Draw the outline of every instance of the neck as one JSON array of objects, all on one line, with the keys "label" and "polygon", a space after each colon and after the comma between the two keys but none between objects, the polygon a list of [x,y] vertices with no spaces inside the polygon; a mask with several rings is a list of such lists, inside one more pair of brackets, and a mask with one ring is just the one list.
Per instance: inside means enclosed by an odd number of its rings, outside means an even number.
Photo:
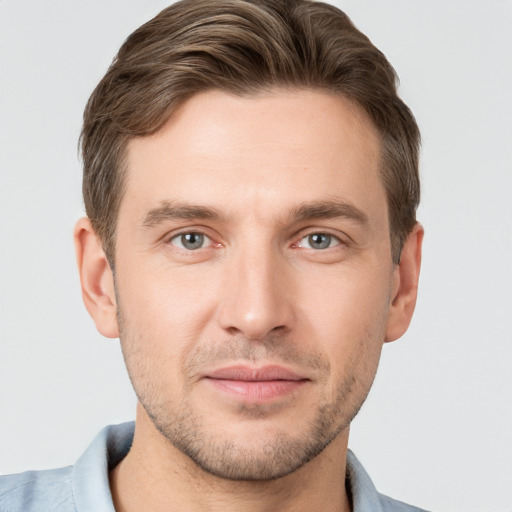
[{"label": "neck", "polygon": [[345,477],[348,430],[341,433],[322,453],[290,475],[271,481],[231,481],[211,475],[200,468],[188,457],[171,445],[156,429],[139,406],[132,449],[119,465],[110,472],[110,483],[115,510],[119,512],[160,512],[172,510],[189,511],[229,512],[243,510],[249,512],[304,512],[314,510],[329,512],[350,512],[350,505],[345,486]]}]

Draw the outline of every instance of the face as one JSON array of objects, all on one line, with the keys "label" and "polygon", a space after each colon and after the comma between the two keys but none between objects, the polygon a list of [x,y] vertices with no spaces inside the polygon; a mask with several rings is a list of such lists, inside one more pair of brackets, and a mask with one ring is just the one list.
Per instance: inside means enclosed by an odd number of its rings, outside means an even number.
[{"label": "face", "polygon": [[271,479],[286,475],[321,453],[329,443],[344,433],[366,397],[375,374],[388,323],[394,283],[385,191],[379,177],[379,138],[369,119],[355,106],[340,97],[312,91],[276,92],[254,97],[236,97],[217,91],[198,94],[184,104],[158,134],[130,141],[127,156],[127,188],[119,212],[116,252],[116,293],[121,342],[130,378],[147,416],[165,438],[207,472],[229,479]]}]

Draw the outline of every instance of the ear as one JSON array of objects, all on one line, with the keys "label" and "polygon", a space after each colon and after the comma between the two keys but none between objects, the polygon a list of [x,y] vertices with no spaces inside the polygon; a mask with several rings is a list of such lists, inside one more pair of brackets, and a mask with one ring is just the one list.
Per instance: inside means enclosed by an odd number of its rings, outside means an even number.
[{"label": "ear", "polygon": [[115,338],[119,336],[116,312],[117,310],[113,274],[99,239],[94,231],[89,218],[82,218],[77,222],[74,232],[74,238],[76,255],[82,290],[82,297],[86,308],[94,321],[99,332],[106,337]]},{"label": "ear", "polygon": [[417,296],[418,284],[421,262],[421,253],[424,231],[422,225],[417,222],[409,235],[402,249],[400,263],[395,266],[393,277],[393,287],[386,331],[385,342],[393,341],[401,337],[406,331],[409,326],[415,307]]}]

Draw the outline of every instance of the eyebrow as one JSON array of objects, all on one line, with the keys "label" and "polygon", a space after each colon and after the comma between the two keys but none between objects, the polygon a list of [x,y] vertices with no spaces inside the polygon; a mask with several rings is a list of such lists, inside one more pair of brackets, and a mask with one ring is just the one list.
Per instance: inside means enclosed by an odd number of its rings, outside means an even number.
[{"label": "eyebrow", "polygon": [[[179,203],[168,201],[162,201],[159,206],[150,210],[142,219],[141,225],[146,228],[150,228],[160,224],[168,220],[219,220],[225,217],[218,209],[211,207]],[[362,225],[368,224],[369,220],[367,215],[361,210],[348,202],[339,200],[331,200],[327,201],[320,201],[306,202],[299,205],[292,211],[290,217],[294,220],[302,221],[306,220],[344,218],[353,220]]]},{"label": "eyebrow", "polygon": [[215,208],[197,205],[193,205],[178,203],[167,201],[162,201],[159,206],[149,211],[143,218],[141,223],[143,227],[150,228],[169,220],[199,220],[203,219],[214,220],[218,220],[222,218],[220,211]]},{"label": "eyebrow", "polygon": [[369,219],[366,213],[352,204],[342,200],[331,200],[327,201],[319,201],[307,202],[300,205],[292,212],[292,218],[299,220],[327,219],[344,218],[355,221],[359,224],[364,225],[368,224]]}]

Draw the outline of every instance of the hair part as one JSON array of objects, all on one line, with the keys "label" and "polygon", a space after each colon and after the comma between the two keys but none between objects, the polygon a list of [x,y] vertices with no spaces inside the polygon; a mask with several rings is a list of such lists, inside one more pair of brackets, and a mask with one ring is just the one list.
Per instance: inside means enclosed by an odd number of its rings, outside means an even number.
[{"label": "hair part", "polygon": [[352,101],[364,110],[376,127],[381,137],[381,178],[387,193],[393,263],[399,263],[402,246],[415,223],[420,191],[418,167],[420,134],[412,113],[397,94],[398,79],[393,68],[382,53],[352,23],[346,14],[333,6],[309,0],[182,0],[167,8],[128,37],[87,103],[80,140],[84,170],[83,193],[86,212],[102,244],[110,264],[114,269],[116,225],[120,204],[124,194],[126,171],[125,158],[127,143],[131,138],[148,136],[158,131],[182,103],[197,93],[215,89],[238,95],[249,95],[277,89],[312,89],[340,95]]}]

